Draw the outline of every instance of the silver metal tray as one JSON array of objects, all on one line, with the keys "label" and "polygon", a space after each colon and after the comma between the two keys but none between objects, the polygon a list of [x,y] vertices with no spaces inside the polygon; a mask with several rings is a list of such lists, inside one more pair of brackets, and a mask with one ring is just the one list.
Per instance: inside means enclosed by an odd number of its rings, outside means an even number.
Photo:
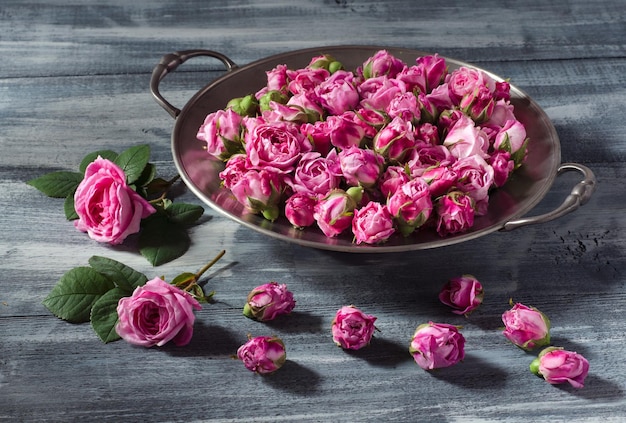
[{"label": "silver metal tray", "polygon": [[[175,164],[182,178],[191,191],[208,206],[247,227],[272,237],[310,247],[347,252],[394,252],[425,249],[445,246],[469,240],[500,230],[510,230],[530,224],[547,222],[575,210],[588,201],[595,188],[595,176],[589,168],[575,163],[561,163],[560,143],[555,128],[538,104],[516,86],[511,85],[511,102],[514,106],[516,118],[525,125],[529,142],[527,159],[504,186],[490,193],[488,214],[476,218],[473,228],[464,233],[441,237],[433,230],[421,229],[407,238],[397,233],[386,243],[379,245],[355,245],[350,234],[331,239],[315,228],[296,229],[282,217],[272,223],[260,216],[246,213],[228,190],[221,187],[218,174],[224,166],[222,162],[212,159],[203,148],[204,143],[196,139],[197,130],[209,113],[223,108],[230,99],[256,92],[266,84],[266,71],[282,63],[293,69],[307,66],[312,57],[324,54],[331,54],[349,70],[354,70],[379,50],[384,49],[408,63],[413,63],[417,57],[432,54],[416,50],[376,46],[328,46],[288,52],[268,57],[240,67],[223,54],[208,50],[186,50],[165,55],[153,70],[150,86],[151,92],[155,99],[175,120],[171,144]],[[159,85],[165,76],[187,60],[200,56],[208,56],[220,60],[226,68],[226,74],[207,85],[195,94],[181,110],[170,104],[159,92]],[[583,178],[558,208],[540,216],[524,217],[549,191],[557,175],[570,169],[582,173]],[[483,69],[454,59],[445,58],[450,71],[462,66],[479,69],[500,82],[504,79]]]}]

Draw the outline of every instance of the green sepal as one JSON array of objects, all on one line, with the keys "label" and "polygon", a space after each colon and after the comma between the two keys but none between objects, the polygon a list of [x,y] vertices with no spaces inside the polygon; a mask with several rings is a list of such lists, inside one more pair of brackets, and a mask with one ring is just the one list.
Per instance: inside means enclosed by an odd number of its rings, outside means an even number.
[{"label": "green sepal", "polygon": [[83,179],[83,173],[64,171],[55,171],[30,180],[26,182],[46,195],[55,198],[66,198],[68,195],[73,194],[80,183]]},{"label": "green sepal", "polygon": [[115,288],[110,290],[99,298],[94,304],[91,310],[90,319],[92,328],[99,337],[105,343],[113,342],[121,338],[116,332],[115,327],[119,319],[117,311],[117,306],[120,299],[128,296],[127,292],[119,288]]},{"label": "green sepal", "polygon": [[92,305],[104,294],[115,287],[112,281],[92,268],[88,267],[77,267],[70,270],[64,274],[49,294],[43,301],[43,305],[56,316],[64,320],[75,323],[81,323],[89,321]]},{"label": "green sepal", "polygon": [[128,294],[131,294],[136,288],[145,284],[149,280],[145,275],[122,263],[115,260],[100,256],[93,256],[88,259],[89,263],[93,269],[109,278],[116,286]]},{"label": "green sepal", "polygon": [[99,150],[101,151],[96,151],[88,154],[83,158],[79,166],[80,172],[84,174],[86,170],[87,166],[97,159],[98,156],[111,161],[114,162],[118,156],[118,154],[111,150]]},{"label": "green sepal", "polygon": [[134,184],[142,175],[146,166],[147,167],[150,156],[150,147],[147,145],[140,145],[131,147],[119,154],[115,160],[115,164],[119,166],[124,171],[127,180],[127,184]]}]

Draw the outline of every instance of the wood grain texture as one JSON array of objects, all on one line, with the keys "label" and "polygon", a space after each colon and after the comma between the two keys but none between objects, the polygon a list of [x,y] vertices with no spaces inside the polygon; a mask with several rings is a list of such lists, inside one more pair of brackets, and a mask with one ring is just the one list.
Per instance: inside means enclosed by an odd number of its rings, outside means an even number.
[{"label": "wood grain texture", "polygon": [[[0,272],[0,421],[179,421],[250,422],[305,421],[316,422],[409,421],[413,422],[622,421],[626,420],[626,336],[623,326],[626,303],[626,226],[624,193],[626,140],[626,16],[620,0],[546,2],[369,0],[213,1],[133,1],[3,0],[0,11]],[[24,182],[52,170],[74,170],[85,153],[104,147],[119,150],[147,142],[160,175],[175,175],[169,140],[174,122],[152,99],[148,87],[151,71],[164,53],[193,48],[217,49],[241,65],[286,50],[335,44],[367,44],[412,47],[474,63],[503,76],[532,96],[550,116],[561,138],[562,160],[588,164],[598,177],[598,189],[586,206],[553,222],[492,235],[441,249],[379,255],[334,253],[286,244],[249,230],[208,209],[201,223],[191,230],[193,245],[184,257],[155,269],[128,248],[98,246],[63,218],[62,201],[46,198]],[[207,286],[216,290],[215,301],[199,312],[190,346],[143,349],[121,342],[103,345],[88,325],[72,325],[54,318],[40,303],[65,270],[86,264],[91,255],[106,255],[151,276],[173,277],[184,271],[195,271],[222,249],[228,253],[208,275]],[[510,345],[500,333],[501,316],[510,298],[540,308],[552,319],[554,343],[586,355],[592,366],[584,390],[549,386],[527,370],[533,356]],[[460,365],[429,374],[419,369],[408,353],[408,342],[416,326],[430,320],[462,325],[467,341],[467,358]],[[329,326],[336,309],[352,303],[377,316],[378,332],[369,349],[347,354],[331,342]],[[271,280],[287,283],[297,298],[297,309],[287,318],[263,325],[242,317],[241,308],[249,289]],[[272,377],[256,377],[231,357],[248,335],[279,334],[287,345],[288,363]],[[221,63],[201,58],[185,65],[162,81],[162,93],[180,108],[198,89],[224,73]],[[436,297],[446,279],[464,273],[475,274],[486,288],[485,303],[468,319],[451,314]],[[577,175],[565,174],[532,214],[556,208],[577,181]],[[181,188],[180,200],[201,204],[193,195]]]}]

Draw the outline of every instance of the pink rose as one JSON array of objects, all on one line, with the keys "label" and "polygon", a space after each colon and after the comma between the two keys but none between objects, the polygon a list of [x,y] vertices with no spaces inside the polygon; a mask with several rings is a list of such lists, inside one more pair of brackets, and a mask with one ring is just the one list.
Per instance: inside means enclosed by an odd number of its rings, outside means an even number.
[{"label": "pink rose", "polygon": [[126,176],[122,169],[112,162],[99,156],[87,166],[84,178],[76,189],[74,196],[74,206],[79,219],[74,222],[75,227],[82,232],[87,232],[89,237],[99,242],[106,242],[112,244],[121,244],[129,235],[139,232],[141,220],[156,212],[154,207],[126,184]]},{"label": "pink rose", "polygon": [[442,303],[453,308],[453,313],[467,316],[482,303],[484,295],[483,287],[479,281],[472,275],[463,275],[463,276],[452,278],[445,284],[439,294],[439,298]]},{"label": "pink rose", "polygon": [[352,72],[342,70],[338,70],[327,79],[320,83],[314,90],[322,107],[332,115],[340,115],[345,112],[354,109],[357,105],[359,101],[359,95],[354,82],[354,76]]},{"label": "pink rose", "polygon": [[449,150],[442,145],[432,146],[428,144],[423,144],[418,146],[414,149],[409,151],[407,155],[407,160],[406,164],[412,177],[422,176],[428,169],[438,166],[448,166],[455,162],[456,158],[452,156]]},{"label": "pink rose", "polygon": [[429,184],[429,189],[432,197],[436,198],[445,194],[456,184],[458,177],[455,171],[446,166],[437,166],[428,168],[424,171],[421,177]]},{"label": "pink rose", "polygon": [[411,92],[405,92],[407,93],[402,93],[393,98],[386,109],[387,114],[392,118],[400,117],[402,120],[416,124],[419,123],[421,113],[419,104],[416,95]]},{"label": "pink rose", "polygon": [[429,93],[436,87],[443,83],[447,74],[447,65],[444,59],[435,54],[433,55],[417,57],[416,62],[416,66],[421,69],[422,69],[425,81],[424,86],[424,93]]},{"label": "pink rose", "polygon": [[460,68],[452,72],[446,80],[451,98],[456,99],[457,102],[467,95],[472,93],[481,86],[484,86],[488,88],[489,92],[494,92],[495,88],[495,82],[490,77],[480,70],[464,67],[460,67]]},{"label": "pink rose", "polygon": [[286,201],[284,210],[285,216],[292,225],[297,228],[302,228],[310,226],[315,222],[314,214],[318,199],[315,195],[303,192],[292,194]]},{"label": "pink rose", "polygon": [[317,121],[312,124],[305,123],[300,126],[300,131],[303,136],[307,138],[312,147],[313,150],[325,155],[329,152],[332,146],[331,143],[331,129],[327,121]]},{"label": "pink rose", "polygon": [[409,181],[410,178],[405,167],[399,166],[388,166],[383,173],[378,184],[378,186],[384,198],[387,198],[400,188],[400,186]]},{"label": "pink rose", "polygon": [[368,109],[381,110],[385,110],[390,102],[398,95],[407,92],[406,86],[403,81],[391,79],[385,76],[378,76],[366,80],[357,87],[361,98],[360,107]]},{"label": "pink rose", "polygon": [[241,140],[242,124],[242,117],[231,109],[219,110],[207,115],[197,134],[197,138],[202,141],[206,142],[207,152],[211,155],[222,160],[229,158],[233,154],[244,151]]},{"label": "pink rose", "polygon": [[416,139],[428,145],[435,146],[440,144],[439,132],[437,126],[427,122],[420,125],[419,126],[416,131]]},{"label": "pink rose", "polygon": [[474,207],[476,215],[482,215],[486,214],[488,205],[489,192],[494,182],[494,170],[484,159],[479,156],[471,156],[460,159],[451,165],[450,169],[457,174],[456,188],[471,196],[475,203]]},{"label": "pink rose", "polygon": [[260,336],[251,339],[237,349],[237,356],[243,363],[246,368],[251,371],[262,375],[272,373],[282,367],[286,360],[286,352],[284,343],[280,338],[267,336]]},{"label": "pink rose", "polygon": [[457,158],[462,158],[477,155],[484,158],[487,157],[487,151],[489,147],[489,139],[485,133],[480,128],[476,126],[473,120],[467,116],[463,115],[453,125],[443,141],[443,145],[447,147],[453,156]]},{"label": "pink rose", "polygon": [[333,341],[343,349],[358,350],[368,345],[371,341],[375,328],[376,317],[371,315],[366,314],[354,306],[345,306],[337,311],[331,325]]},{"label": "pink rose", "polygon": [[327,237],[333,237],[338,235],[351,226],[354,212],[358,201],[360,201],[360,195],[357,202],[349,192],[354,192],[355,189],[362,190],[361,188],[352,188],[347,191],[336,189],[327,194],[324,198],[320,199],[315,207],[314,217],[318,226]]},{"label": "pink rose", "polygon": [[330,154],[329,157],[322,157],[320,153],[314,152],[304,153],[295,170],[290,184],[295,192],[304,192],[324,195],[339,186],[341,179],[341,169],[336,154]]},{"label": "pink rose", "polygon": [[365,127],[359,122],[354,112],[349,111],[335,117],[334,115],[328,116],[326,122],[331,144],[341,150],[354,146],[360,146],[361,142],[365,139],[366,131]]},{"label": "pink rose", "polygon": [[223,183],[224,187],[230,189],[241,177],[244,174],[248,171],[247,158],[245,154],[237,154],[230,157],[226,163],[224,169],[218,174]]},{"label": "pink rose", "polygon": [[494,109],[488,121],[482,125],[486,125],[495,127],[499,128],[503,127],[508,120],[516,120],[514,113],[514,109],[513,105],[508,102],[504,100],[498,100],[495,104]]},{"label": "pink rose", "polygon": [[525,126],[517,120],[508,120],[497,134],[495,138],[494,147],[497,150],[501,150],[509,152],[514,159],[517,168],[525,159],[527,142]]},{"label": "pink rose", "polygon": [[395,232],[393,218],[386,206],[374,201],[370,201],[363,207],[354,211],[354,216],[352,222],[352,230],[357,244],[365,243],[370,244],[375,244],[387,241],[391,235]]},{"label": "pink rose", "polygon": [[381,128],[389,122],[389,118],[385,114],[385,113],[377,110],[360,108],[355,112],[358,119],[357,122],[360,122],[362,127],[365,129],[365,135],[368,137],[373,138],[378,132]]},{"label": "pink rose", "polygon": [[418,365],[425,370],[430,370],[452,366],[462,360],[465,354],[464,349],[465,339],[456,326],[445,324],[429,322],[429,323],[418,326],[413,336],[410,344],[409,351]]},{"label": "pink rose", "polygon": [[495,102],[492,94],[486,86],[479,86],[473,91],[465,95],[460,102],[459,107],[462,111],[473,119],[477,123],[482,123],[489,119],[495,107]]},{"label": "pink rose", "polygon": [[287,284],[279,284],[276,282],[270,282],[259,286],[251,290],[247,297],[246,303],[243,310],[243,314],[249,318],[260,321],[267,321],[272,320],[280,315],[289,314],[295,306],[295,301],[292,294],[287,288]]},{"label": "pink rose", "polygon": [[364,79],[382,76],[385,76],[389,78],[393,78],[406,67],[405,63],[392,55],[387,50],[380,50],[371,57],[366,60],[363,64],[361,72]]},{"label": "pink rose", "polygon": [[375,185],[382,173],[384,162],[384,158],[375,151],[354,146],[340,152],[338,156],[342,173],[347,183],[352,186],[356,186],[371,187]]},{"label": "pink rose", "polygon": [[297,94],[303,92],[311,92],[320,84],[329,77],[330,73],[329,71],[323,68],[302,68],[304,69],[288,70],[286,72],[289,79],[288,90],[293,94]]},{"label": "pink rose", "polygon": [[247,134],[245,140],[245,149],[251,169],[266,169],[281,173],[287,173],[293,170],[302,153],[304,140],[296,125],[284,122],[264,123],[254,127],[253,131]]},{"label": "pink rose", "polygon": [[235,197],[244,207],[249,213],[262,213],[265,218],[271,221],[275,220],[279,214],[278,205],[284,189],[284,185],[281,174],[267,170],[247,170],[231,187],[231,192]]},{"label": "pink rose", "polygon": [[550,347],[543,350],[535,360],[530,365],[531,372],[543,378],[550,384],[556,384],[569,383],[576,388],[583,388],[585,379],[589,370],[589,363],[585,357],[575,352],[565,350],[559,347]]},{"label": "pink rose", "polygon": [[400,117],[395,117],[392,121],[381,130],[373,139],[373,146],[375,151],[392,162],[397,163],[403,162],[405,157],[409,151],[415,147],[415,143],[413,127],[410,121],[406,121]]},{"label": "pink rose", "polygon": [[544,314],[534,307],[530,307],[517,303],[510,309],[503,313],[502,318],[505,328],[503,335],[511,342],[515,345],[525,350],[531,350],[537,347],[550,344],[550,322]]},{"label": "pink rose", "polygon": [[[265,121],[269,123],[278,122],[287,122],[297,124],[309,122],[309,114],[300,106],[284,104],[276,101],[269,101],[267,108],[264,108],[262,112],[262,116]],[[319,120],[319,113],[316,117],[311,119],[312,121]]]},{"label": "pink rose", "polygon": [[287,93],[288,80],[287,71],[288,69],[286,65],[280,64],[273,69],[266,72],[267,78],[267,87],[268,91],[273,91],[273,90],[281,92],[285,94]]},{"label": "pink rose", "polygon": [[496,187],[500,187],[504,185],[514,170],[515,164],[513,160],[511,160],[511,153],[504,151],[500,150],[492,154],[488,161],[490,165],[494,171],[494,184]]},{"label": "pink rose", "polygon": [[136,288],[131,297],[125,297],[119,300],[117,307],[119,319],[115,329],[122,339],[132,344],[147,347],[156,346],[162,346],[171,341],[178,346],[183,346],[189,343],[193,334],[193,326],[195,318],[193,311],[201,309],[201,305],[188,293],[164,281],[157,277],[149,281],[144,285]]},{"label": "pink rose", "polygon": [[430,190],[426,181],[418,177],[400,186],[399,189],[392,194],[387,201],[387,205],[389,212],[395,219],[402,234],[406,236],[413,232],[417,228],[423,225],[430,217],[433,207]]},{"label": "pink rose", "polygon": [[437,200],[436,206],[437,218],[437,232],[442,236],[450,234],[465,232],[474,225],[474,203],[471,197],[459,191],[452,191]]}]

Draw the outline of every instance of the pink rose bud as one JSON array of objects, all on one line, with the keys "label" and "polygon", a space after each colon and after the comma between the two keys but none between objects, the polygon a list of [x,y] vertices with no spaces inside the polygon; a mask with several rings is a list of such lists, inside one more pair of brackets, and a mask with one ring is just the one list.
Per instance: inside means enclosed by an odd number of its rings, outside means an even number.
[{"label": "pink rose bud", "polygon": [[363,190],[359,187],[353,187],[345,191],[340,189],[336,189],[327,194],[325,197],[319,200],[315,208],[314,217],[319,227],[327,237],[333,237],[338,235],[351,226],[355,208],[361,199]]},{"label": "pink rose bud", "polygon": [[461,233],[466,231],[473,226],[474,220],[474,202],[471,197],[459,191],[453,191],[440,198],[437,202],[436,209],[438,218],[437,223],[437,232],[442,236],[457,233]]},{"label": "pink rose bud", "polygon": [[197,139],[206,143],[206,149],[207,153],[221,160],[226,160],[232,155],[243,151],[243,147],[241,138],[242,126],[242,116],[230,108],[225,110],[219,110],[208,115],[199,129],[197,133]]},{"label": "pink rose bud", "polygon": [[516,303],[511,309],[503,313],[502,318],[505,328],[503,335],[511,342],[515,345],[525,350],[531,350],[537,347],[548,345],[550,342],[550,321],[544,314],[534,307],[529,307],[520,303]]},{"label": "pink rose bud", "polygon": [[126,184],[126,176],[123,170],[111,161],[98,156],[86,169],[84,178],[78,186],[74,195],[74,206],[79,219],[74,221],[75,228],[83,232],[87,232],[88,236],[95,241],[109,243],[114,245],[122,243],[129,235],[139,232],[141,220],[156,212],[153,206],[130,187]]},{"label": "pink rose bud", "polygon": [[463,276],[452,278],[446,283],[440,292],[439,297],[440,301],[444,304],[454,308],[453,313],[458,314],[468,315],[482,303],[484,294],[483,288],[480,282],[472,275],[463,275]]},{"label": "pink rose bud", "polygon": [[370,244],[377,244],[387,241],[391,235],[395,232],[393,216],[388,211],[387,206],[371,200],[367,205],[354,211],[354,216],[352,222],[352,230],[357,244],[365,243]]},{"label": "pink rose bud", "polygon": [[183,346],[189,343],[193,334],[193,326],[195,318],[193,311],[201,309],[201,305],[188,293],[158,278],[154,278],[142,286],[136,288],[131,297],[125,297],[119,300],[117,307],[117,311],[119,319],[115,329],[121,338],[132,344],[146,347],[157,346],[162,346],[171,341],[178,346]]},{"label": "pink rose bud", "polygon": [[315,195],[302,192],[291,195],[286,201],[284,210],[285,216],[292,225],[297,228],[304,228],[312,225],[315,221],[314,213],[317,202],[317,198]]},{"label": "pink rose bud", "polygon": [[588,373],[589,368],[589,364],[586,358],[575,352],[565,350],[559,347],[550,347],[543,350],[535,360],[530,364],[531,372],[543,378],[550,384],[560,384],[568,382],[575,388],[583,388],[585,379]]},{"label": "pink rose bud", "polygon": [[430,322],[417,327],[410,344],[409,351],[418,365],[425,370],[448,367],[453,365],[464,359],[465,352],[464,351],[465,339],[456,326]]},{"label": "pink rose bud", "polygon": [[269,374],[274,372],[280,368],[286,362],[286,355],[285,346],[281,338],[266,336],[252,338],[237,350],[237,356],[243,363],[247,369],[258,374]]},{"label": "pink rose bud", "polygon": [[387,206],[390,213],[395,219],[402,234],[406,237],[417,228],[423,225],[429,218],[433,208],[430,189],[428,183],[423,179],[418,177],[400,186],[387,200]]},{"label": "pink rose bud", "polygon": [[371,315],[367,315],[357,308],[353,306],[345,306],[338,310],[332,322],[332,333],[333,341],[343,349],[358,350],[368,345],[371,341],[375,328],[374,324],[377,318]]},{"label": "pink rose bud", "polygon": [[347,183],[352,186],[373,187],[377,182],[382,173],[384,165],[384,160],[383,156],[372,150],[366,149],[362,149],[356,146],[352,146],[344,150],[339,153],[339,160],[342,173]]},{"label": "pink rose bud", "polygon": [[269,282],[255,288],[249,293],[242,313],[249,318],[260,321],[267,321],[275,319],[279,315],[289,314],[295,306],[295,301],[292,294],[287,288],[287,284],[279,284],[276,282]]},{"label": "pink rose bud", "polygon": [[393,78],[406,67],[405,63],[392,55],[387,50],[380,50],[373,56],[367,59],[362,66],[362,74],[365,79],[381,76],[386,76],[389,78]]}]

